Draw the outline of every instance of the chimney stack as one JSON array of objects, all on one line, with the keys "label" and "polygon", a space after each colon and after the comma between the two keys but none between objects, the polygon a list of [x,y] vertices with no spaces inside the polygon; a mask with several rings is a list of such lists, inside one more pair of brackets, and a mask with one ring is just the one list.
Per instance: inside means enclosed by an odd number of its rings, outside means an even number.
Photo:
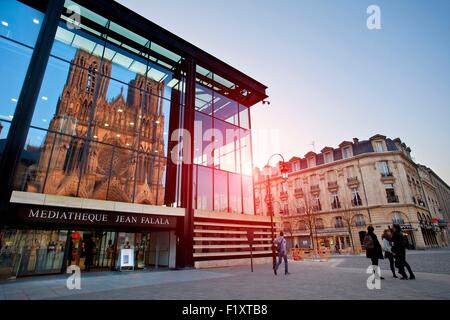
[{"label": "chimney stack", "polygon": [[353,138],[353,141],[355,144],[359,142],[359,139],[357,138]]}]

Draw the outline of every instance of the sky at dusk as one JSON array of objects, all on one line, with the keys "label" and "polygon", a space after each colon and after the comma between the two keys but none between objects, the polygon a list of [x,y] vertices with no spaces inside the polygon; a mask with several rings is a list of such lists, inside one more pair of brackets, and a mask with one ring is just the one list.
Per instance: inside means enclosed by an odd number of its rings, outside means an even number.
[{"label": "sky at dusk", "polygon": [[[268,86],[270,106],[258,104],[252,108],[252,126],[255,131],[255,165],[262,167],[272,153],[280,152],[288,159],[294,156],[302,156],[313,149],[312,140],[318,153],[325,146],[337,147],[340,142],[356,137],[366,139],[378,133],[394,138],[399,137],[411,148],[414,160],[430,167],[450,184],[450,127],[450,1],[442,0],[423,1],[415,0],[382,1],[378,0],[322,0],[318,1],[292,0],[269,1],[263,0],[194,0],[119,0],[122,4],[249,75]],[[370,30],[366,28],[367,6],[375,4],[381,8],[381,30]],[[265,139],[258,139],[258,133],[273,135],[272,144]]]}]

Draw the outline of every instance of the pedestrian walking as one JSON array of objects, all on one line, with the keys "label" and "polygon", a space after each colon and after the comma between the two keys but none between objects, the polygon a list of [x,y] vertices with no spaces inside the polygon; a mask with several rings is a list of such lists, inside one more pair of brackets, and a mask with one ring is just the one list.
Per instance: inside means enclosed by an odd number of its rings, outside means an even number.
[{"label": "pedestrian walking", "polygon": [[283,258],[284,259],[285,269],[285,275],[291,274],[288,271],[288,262],[286,244],[286,238],[285,240],[283,231],[280,231],[280,233],[278,237],[274,240],[274,245],[276,246],[278,258],[278,261],[275,266],[274,270],[274,274],[277,275],[277,272],[278,268],[282,262]]},{"label": "pedestrian walking", "polygon": [[[366,235],[363,242],[366,250],[366,257],[370,259],[371,259],[372,266],[377,266],[378,268],[378,261],[383,258],[382,249],[377,237],[374,232],[374,230],[373,226],[368,226]],[[384,280],[384,278],[380,276],[380,280]],[[375,274],[376,272],[375,267],[373,271]]]},{"label": "pedestrian walking", "polygon": [[394,278],[397,278],[395,270],[394,256],[392,252],[392,234],[390,230],[389,229],[385,229],[382,235],[383,245],[384,257],[389,260],[390,268],[392,272]]},{"label": "pedestrian walking", "polygon": [[405,271],[405,266],[408,271],[410,280],[414,280],[415,276],[410,266],[406,260],[406,250],[407,242],[406,238],[402,232],[399,224],[393,224],[394,232],[392,238],[393,245],[391,249],[394,255],[396,265],[398,269],[398,273],[403,277],[399,278],[402,280],[406,280],[408,279],[407,275]]},{"label": "pedestrian walking", "polygon": [[341,252],[338,244],[337,242],[335,245],[335,253],[339,254],[340,256]]},{"label": "pedestrian walking", "polygon": [[90,271],[94,261],[94,256],[96,252],[96,248],[95,243],[91,237],[89,237],[85,245],[85,271]]}]

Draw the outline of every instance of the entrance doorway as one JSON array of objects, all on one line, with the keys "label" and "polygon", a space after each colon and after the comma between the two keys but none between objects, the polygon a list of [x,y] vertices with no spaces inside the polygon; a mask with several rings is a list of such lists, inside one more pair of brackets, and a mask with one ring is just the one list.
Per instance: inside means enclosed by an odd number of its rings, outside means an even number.
[{"label": "entrance doorway", "polygon": [[72,231],[69,238],[67,261],[68,266],[73,264],[79,266],[81,270],[85,270],[88,263],[92,269],[97,271],[104,270],[110,270],[114,267],[116,242],[116,232],[94,231]]},{"label": "entrance doorway", "polygon": [[[93,231],[71,231],[68,242],[67,266],[73,264],[79,266],[82,271],[86,271],[87,266],[91,271],[114,270],[120,269],[120,260],[121,250],[126,249],[132,249],[134,255],[133,259],[134,269],[145,269],[152,268],[157,269],[161,267],[169,267],[170,261],[171,231],[164,231],[140,233]],[[90,269],[86,262],[91,263]]]}]

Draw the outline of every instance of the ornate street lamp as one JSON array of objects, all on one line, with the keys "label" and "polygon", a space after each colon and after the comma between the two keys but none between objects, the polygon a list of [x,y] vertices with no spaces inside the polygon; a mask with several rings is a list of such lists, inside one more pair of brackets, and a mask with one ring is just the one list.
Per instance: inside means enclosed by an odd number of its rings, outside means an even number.
[{"label": "ornate street lamp", "polygon": [[271,227],[271,243],[273,263],[273,269],[275,268],[276,260],[275,250],[273,242],[274,242],[274,230],[273,215],[274,217],[273,203],[271,193],[271,189],[270,178],[272,174],[272,167],[270,166],[270,162],[274,156],[279,156],[283,160],[278,162],[278,166],[280,170],[281,176],[284,181],[286,181],[288,177],[288,167],[283,156],[279,153],[271,155],[264,169],[264,174],[267,178],[266,193],[266,202],[268,210],[268,214],[270,215]]}]

